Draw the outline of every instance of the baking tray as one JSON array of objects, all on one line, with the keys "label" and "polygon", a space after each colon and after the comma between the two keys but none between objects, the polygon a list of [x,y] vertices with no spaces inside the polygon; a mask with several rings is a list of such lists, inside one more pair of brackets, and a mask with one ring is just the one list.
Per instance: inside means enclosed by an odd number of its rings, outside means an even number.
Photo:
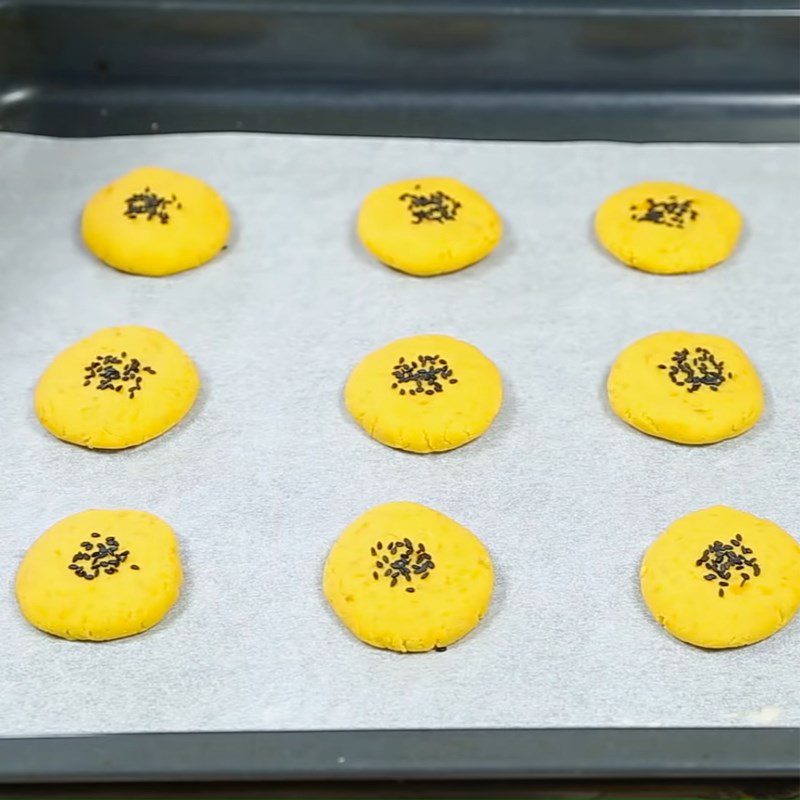
[{"label": "baking tray", "polygon": [[[0,418],[15,423],[0,443],[5,490],[0,497],[0,563],[16,563],[34,536],[54,520],[90,505],[145,507],[170,521],[182,543],[189,584],[173,614],[145,636],[95,646],[47,638],[22,621],[13,602],[11,570],[1,576],[0,715],[6,734],[29,739],[0,745],[2,773],[22,780],[20,748],[39,753],[43,735],[67,760],[40,761],[42,778],[71,762],[75,779],[102,779],[112,751],[171,753],[152,777],[191,777],[197,765],[185,753],[231,741],[218,755],[216,776],[325,776],[331,762],[313,755],[339,749],[334,767],[343,777],[435,774],[496,776],[604,774],[642,775],[647,754],[653,774],[768,774],[791,770],[799,716],[796,624],[752,648],[708,654],[673,641],[649,616],[638,593],[635,571],[643,549],[659,529],[681,513],[716,501],[742,507],[799,530],[793,435],[800,404],[792,314],[756,314],[749,299],[775,309],[795,294],[800,278],[794,264],[800,228],[772,224],[798,177],[796,145],[672,145],[512,143],[231,134],[77,139],[0,135],[0,168],[15,215],[0,219],[7,256],[0,277],[0,340],[5,342]],[[366,647],[343,630],[318,591],[321,566],[333,536],[368,506],[407,497],[440,509],[479,533],[494,557],[497,597],[477,632],[443,653],[406,657]],[[167,330],[196,358],[204,381],[201,402],[183,424],[155,442],[121,453],[93,453],[58,442],[39,426],[28,403],[39,369],[64,344],[97,327],[129,320]],[[501,365],[508,398],[490,431],[463,449],[425,457],[385,449],[364,435],[342,408],[341,387],[358,355],[395,336],[432,328],[474,341]],[[766,419],[744,438],[706,448],[682,448],[636,433],[615,418],[603,401],[603,376],[619,348],[653,328],[721,329],[748,349],[770,393]],[[77,239],[74,222],[80,199],[119,171],[154,161],[205,177],[229,200],[237,223],[233,245],[209,266],[162,281],[125,275],[93,262]],[[425,282],[381,267],[353,240],[353,215],[366,189],[402,174],[428,174],[438,168],[482,189],[504,213],[506,236],[491,258],[463,272]],[[743,208],[749,231],[734,258],[703,275],[661,279],[622,267],[596,247],[587,223],[607,189],[657,172],[715,188]],[[247,351],[292,381],[254,380]],[[747,690],[720,704],[707,699],[719,682]],[[723,727],[723,731],[638,731],[642,727]],[[78,688],[113,685],[113,703]],[[150,762],[131,759],[129,776],[147,776]],[[235,753],[251,760],[245,774],[223,759]],[[540,380],[558,362],[561,391]],[[629,731],[574,730],[624,725]],[[378,744],[385,756],[368,766]],[[299,352],[305,368],[291,368]]]},{"label": "baking tray", "polygon": [[[755,8],[742,4],[651,7],[524,4],[489,8],[481,4],[321,4],[233,3],[176,3],[108,2],[100,4],[12,3],[0,7],[0,53],[2,96],[0,122],[4,129],[64,136],[87,136],[158,131],[249,130],[533,139],[573,138],[634,140],[791,141],[797,140],[797,12],[787,4]],[[800,759],[800,734],[796,728],[629,729],[519,729],[162,733],[10,738],[0,741],[0,778],[3,782],[306,779],[665,777],[796,777]],[[472,50],[482,68],[442,75],[438,61],[435,80],[410,73],[404,63],[430,32],[466,20],[497,33],[490,47]],[[558,30],[575,63],[588,30],[612,42],[593,51],[606,68],[547,70],[548,46]],[[297,63],[264,66],[262,59],[291,51],[300,37],[304,54],[317,54],[310,74],[298,75]],[[647,46],[627,55],[618,52],[633,31],[640,31]],[[681,44],[660,49],[659,31],[672,24]],[[707,70],[683,70],[681,65],[707,63]],[[359,49],[347,29],[371,44]],[[647,54],[655,48],[661,59],[661,70]],[[264,48],[277,37],[286,47]],[[516,80],[519,64],[532,66]],[[746,77],[738,65],[750,58]]]}]

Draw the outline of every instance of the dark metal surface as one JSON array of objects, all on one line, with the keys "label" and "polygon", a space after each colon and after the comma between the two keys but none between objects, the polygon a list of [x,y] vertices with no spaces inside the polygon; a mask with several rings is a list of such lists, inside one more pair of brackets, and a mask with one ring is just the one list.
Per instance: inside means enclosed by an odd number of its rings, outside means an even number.
[{"label": "dark metal surface", "polygon": [[673,141],[800,141],[800,8],[794,0],[645,3],[628,0],[496,3],[486,0],[280,2],[273,0],[12,0],[0,5],[0,126],[7,130],[66,136],[208,130],[231,130],[502,139],[597,139]]},{"label": "dark metal surface", "polygon": [[796,729],[711,729],[705,730],[611,729],[541,730],[368,731],[252,733],[139,734],[0,740],[0,780],[7,783],[40,782],[228,780],[385,780],[617,778],[792,778],[800,775],[800,732]]},{"label": "dark metal surface", "polygon": [[301,800],[426,800],[446,798],[453,800],[621,800],[800,800],[800,782],[796,779],[759,779],[754,780],[734,779],[706,779],[639,781],[572,780],[562,781],[393,781],[338,781],[334,782],[230,781],[171,783],[125,783],[11,784],[0,787],[0,796],[20,800],[165,800],[169,798],[192,800]]}]

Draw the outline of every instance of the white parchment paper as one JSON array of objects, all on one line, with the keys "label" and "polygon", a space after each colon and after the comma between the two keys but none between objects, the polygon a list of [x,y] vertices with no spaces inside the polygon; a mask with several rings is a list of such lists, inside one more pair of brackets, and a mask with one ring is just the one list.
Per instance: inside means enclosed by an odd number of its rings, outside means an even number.
[{"label": "white parchment paper", "polygon": [[[800,618],[765,642],[739,650],[707,653],[675,641],[650,618],[639,596],[637,574],[642,551],[673,518],[719,502],[769,517],[795,534],[800,531],[798,296],[800,292],[800,150],[791,146],[660,146],[379,140],[230,134],[65,141],[0,135],[0,303],[0,482],[0,735],[178,730],[590,726],[800,725]],[[352,638],[328,609],[320,589],[322,564],[332,540],[360,512],[393,498],[423,502],[455,518],[483,538],[494,558],[498,584],[489,615],[473,634],[446,652],[407,656],[371,649]],[[174,526],[180,538],[187,579],[182,599],[162,624],[140,637],[103,644],[65,642],[40,633],[22,620],[13,597],[13,574],[28,545],[55,520],[89,507],[133,507],[155,512]],[[172,336],[195,358],[203,377],[203,393],[193,413],[168,436],[120,453],[92,452],[62,443],[41,429],[32,410],[32,388],[45,365],[63,347],[103,326],[127,323],[151,324]],[[508,399],[486,436],[450,454],[419,456],[390,450],[369,439],[346,415],[340,393],[349,370],[363,354],[397,337],[424,332],[448,333],[476,344],[501,367]],[[739,440],[702,448],[680,447],[642,435],[615,419],[604,400],[605,373],[621,347],[649,332],[675,328],[721,333],[743,345],[762,373],[769,401],[762,423]],[[237,230],[228,252],[200,269],[162,280],[125,275],[99,264],[81,247],[76,222],[84,200],[110,179],[143,164],[159,164],[198,175],[216,187],[231,205]],[[455,175],[485,193],[506,220],[506,237],[491,258],[461,273],[425,280],[388,270],[362,251],[354,235],[354,215],[364,194],[383,182],[426,173]],[[717,191],[732,200],[746,217],[746,233],[734,258],[705,274],[664,278],[628,270],[601,251],[590,233],[593,210],[609,192],[643,179],[674,179]]]}]

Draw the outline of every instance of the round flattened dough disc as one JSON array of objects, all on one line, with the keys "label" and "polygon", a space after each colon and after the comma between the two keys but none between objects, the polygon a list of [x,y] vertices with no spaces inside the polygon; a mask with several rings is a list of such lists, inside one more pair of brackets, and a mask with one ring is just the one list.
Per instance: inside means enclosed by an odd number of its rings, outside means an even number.
[{"label": "round flattened dough disc", "polygon": [[788,623],[800,605],[800,544],[785,531],[772,522],[725,506],[717,506],[689,514],[677,520],[661,534],[645,553],[640,572],[641,589],[646,605],[656,620],[678,639],[705,648],[729,648],[755,643],[770,636]]},{"label": "round flattened dough disc", "polygon": [[35,627],[61,638],[102,641],[135,635],[155,626],[166,614],[178,598],[182,581],[182,573],[176,537],[170,526],[153,514],[132,510],[87,510],[61,520],[40,536],[25,554],[16,576],[16,596],[23,615]]},{"label": "round flattened dough disc", "polygon": [[613,365],[607,381],[607,392],[612,409],[624,422],[645,433],[682,444],[709,444],[738,436],[754,426],[762,414],[764,403],[762,386],[755,368],[746,355],[736,344],[720,336],[682,331],[672,331],[653,334],[636,341],[621,353]]},{"label": "round flattened dough disc", "polygon": [[456,271],[480,261],[494,249],[502,234],[502,223],[498,214],[485,198],[458,180],[444,177],[428,177],[404,180],[382,186],[368,195],[363,202],[358,217],[357,230],[363,245],[382,262],[398,270],[414,275],[429,276]]},{"label": "round flattened dough disc", "polygon": [[464,527],[437,511],[412,502],[394,502],[372,508],[348,526],[333,546],[325,563],[323,583],[324,593],[335,613],[355,636],[372,646],[403,652],[420,652],[448,646],[470,632],[485,614],[491,598],[493,585],[493,566],[487,550],[477,537]]},{"label": "round flattened dough disc", "polygon": [[83,239],[88,249],[103,262],[123,272],[154,276],[168,275],[200,266],[216,256],[228,241],[231,225],[230,215],[224,202],[215,190],[197,178],[170,170],[156,167],[143,167],[126,174],[97,192],[88,202],[83,211],[81,224]]},{"label": "round flattened dough disc", "polygon": [[190,357],[171,339],[157,330],[139,326],[123,326],[102,329],[62,351],[44,371],[36,388],[34,402],[36,413],[43,426],[60,439],[91,448],[118,449],[140,444],[161,435],[180,421],[194,404],[200,385],[198,372]]},{"label": "round flattened dough disc", "polygon": [[502,401],[502,380],[497,367],[475,347],[465,342],[443,335],[422,335],[399,339],[369,354],[352,370],[345,387],[345,402],[350,414],[372,438],[391,447],[419,453],[451,450],[473,440],[486,431],[499,411]]},{"label": "round flattened dough disc", "polygon": [[719,196],[693,187],[671,182],[645,182],[624,189],[608,197],[600,206],[595,216],[595,232],[602,245],[623,263],[643,271],[662,274],[692,273],[705,270],[725,260],[735,248],[742,228],[741,215],[731,203]]}]

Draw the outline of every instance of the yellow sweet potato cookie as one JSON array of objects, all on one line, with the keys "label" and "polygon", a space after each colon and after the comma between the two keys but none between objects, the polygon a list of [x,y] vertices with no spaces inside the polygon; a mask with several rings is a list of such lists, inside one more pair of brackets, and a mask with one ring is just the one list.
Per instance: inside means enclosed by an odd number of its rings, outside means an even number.
[{"label": "yellow sweet potato cookie", "polygon": [[82,217],[82,233],[85,244],[94,255],[108,265],[124,272],[153,276],[162,276],[194,268],[212,259],[227,242],[231,225],[229,213],[222,199],[211,187],[194,177],[170,170],[154,167],[143,167],[124,175],[95,194],[85,206]]},{"label": "yellow sweet potato cookie", "polygon": [[347,527],[331,550],[324,567],[323,590],[335,613],[355,636],[372,646],[403,652],[419,652],[448,646],[470,632],[485,614],[491,598],[493,585],[493,566],[487,550],[474,534],[448,517],[430,508],[412,502],[393,502],[370,509]]},{"label": "yellow sweet potato cookie", "polygon": [[132,510],[87,510],[59,521],[38,538],[24,556],[16,576],[16,596],[23,615],[35,627],[61,638],[102,641],[134,635],[153,627],[163,618],[178,598],[183,579],[176,538],[170,526],[153,514]]},{"label": "yellow sweet potato cookie", "polygon": [[180,421],[193,405],[200,386],[199,376],[191,359],[177,344],[159,331],[139,326],[124,326],[102,329],[61,352],[45,370],[36,388],[34,401],[36,413],[43,426],[60,439],[90,448],[117,449],[137,445],[159,436]]},{"label": "yellow sweet potato cookie", "polygon": [[383,263],[406,273],[422,276],[430,276],[459,270],[481,260],[493,250],[502,235],[502,223],[497,213],[485,198],[458,180],[444,177],[425,177],[405,180],[385,185],[371,192],[363,202],[358,218],[358,234],[365,247]]},{"label": "yellow sweet potato cookie", "polygon": [[639,340],[624,350],[613,365],[607,381],[608,396],[612,408],[621,419],[644,433],[683,444],[704,444],[717,442],[740,435],[751,428],[761,416],[764,403],[762,387],[758,374],[744,352],[734,343],[720,336],[679,331],[654,334]]},{"label": "yellow sweet potato cookie", "polygon": [[800,544],[773,522],[724,506],[717,506],[689,514],[674,522],[648,549],[642,562],[640,578],[643,597],[652,615],[675,637],[691,644],[707,648],[730,648],[754,643],[770,636],[788,623],[800,605]]},{"label": "yellow sweet potato cookie", "polygon": [[471,441],[486,431],[499,411],[502,400],[502,381],[497,367],[474,346],[445,335],[423,335],[399,339],[365,357],[352,371],[345,386],[345,403],[351,415],[372,438],[391,447],[419,453],[450,450]]},{"label": "yellow sweet potato cookie", "polygon": [[626,265],[648,272],[664,274],[688,273],[702,271],[719,263],[728,257],[735,248],[742,226],[741,215],[730,202],[714,194],[681,184],[669,182],[645,182],[622,190],[606,199],[598,209],[595,220],[596,235],[604,247]]}]

